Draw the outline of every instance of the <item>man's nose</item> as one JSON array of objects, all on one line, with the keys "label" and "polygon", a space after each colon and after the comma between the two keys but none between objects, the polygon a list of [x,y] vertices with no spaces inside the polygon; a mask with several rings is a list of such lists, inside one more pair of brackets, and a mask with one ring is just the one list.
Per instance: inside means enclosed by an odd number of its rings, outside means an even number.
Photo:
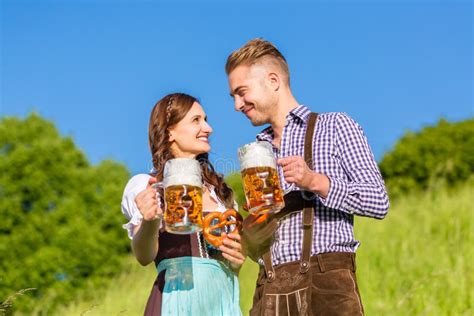
[{"label": "man's nose", "polygon": [[236,111],[241,111],[244,105],[244,103],[243,98],[239,96],[235,96],[234,101],[234,107]]}]

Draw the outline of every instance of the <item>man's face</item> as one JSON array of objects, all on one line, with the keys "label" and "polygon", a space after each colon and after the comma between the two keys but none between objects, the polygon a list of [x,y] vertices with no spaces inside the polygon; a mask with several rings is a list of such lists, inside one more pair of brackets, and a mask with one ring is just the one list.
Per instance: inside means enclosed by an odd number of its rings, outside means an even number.
[{"label": "man's face", "polygon": [[276,96],[275,92],[271,87],[267,79],[267,69],[262,65],[257,64],[250,66],[242,65],[237,67],[230,73],[228,77],[230,93],[234,100],[234,104],[235,110],[244,113],[254,126],[259,126],[265,124],[270,123],[271,112],[276,110]]}]

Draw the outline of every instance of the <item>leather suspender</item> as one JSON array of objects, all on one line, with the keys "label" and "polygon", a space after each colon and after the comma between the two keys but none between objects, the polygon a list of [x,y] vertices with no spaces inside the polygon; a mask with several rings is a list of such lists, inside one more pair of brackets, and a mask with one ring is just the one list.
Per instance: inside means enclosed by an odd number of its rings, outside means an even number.
[{"label": "leather suspender", "polygon": [[[313,226],[314,213],[314,209],[312,205],[305,207],[303,211],[303,239],[302,252],[300,266],[300,272],[305,273],[309,270],[310,266],[310,260],[312,244]],[[313,170],[313,137],[315,125],[317,117],[317,113],[310,113],[307,129],[305,136],[304,153],[305,161],[311,170]],[[302,198],[306,198],[306,195],[303,195]]]},{"label": "leather suspender", "polygon": [[[312,242],[314,211],[312,203],[304,203],[305,205],[303,212],[302,226],[303,230],[303,241],[301,258],[300,263],[300,272],[305,273],[310,269],[310,261]],[[305,136],[304,147],[304,160],[312,171],[313,168],[313,138],[316,120],[317,120],[317,113],[310,113]],[[272,264],[271,255],[271,250],[269,249],[262,257],[265,271],[268,282],[272,282],[275,278],[275,272]],[[308,199],[307,197],[309,192],[301,192],[301,199]],[[311,192],[309,196],[312,196]],[[289,212],[285,214],[286,216]]]}]

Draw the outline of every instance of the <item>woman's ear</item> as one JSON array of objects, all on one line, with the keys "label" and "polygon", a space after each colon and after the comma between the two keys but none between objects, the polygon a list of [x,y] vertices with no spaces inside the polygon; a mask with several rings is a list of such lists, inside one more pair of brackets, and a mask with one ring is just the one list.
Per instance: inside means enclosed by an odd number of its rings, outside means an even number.
[{"label": "woman's ear", "polygon": [[168,140],[170,143],[174,141],[174,138],[171,132],[169,130],[167,131],[168,135]]}]

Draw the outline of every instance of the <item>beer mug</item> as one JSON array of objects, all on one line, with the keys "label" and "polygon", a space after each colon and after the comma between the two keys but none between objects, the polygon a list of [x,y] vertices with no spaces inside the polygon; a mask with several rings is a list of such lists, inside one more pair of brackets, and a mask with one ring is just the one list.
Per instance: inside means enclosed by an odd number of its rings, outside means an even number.
[{"label": "beer mug", "polygon": [[273,154],[272,147],[270,143],[262,141],[257,141],[243,146],[238,149],[238,155],[241,167],[241,173],[245,195],[249,211],[251,213],[263,214],[268,213],[276,213],[285,206],[281,186],[276,167],[276,160]]},{"label": "beer mug", "polygon": [[166,162],[163,175],[163,182],[165,207],[164,214],[165,227],[166,231],[176,234],[190,234],[194,232],[202,230],[202,183],[200,163],[197,160],[188,158],[176,158]]}]

